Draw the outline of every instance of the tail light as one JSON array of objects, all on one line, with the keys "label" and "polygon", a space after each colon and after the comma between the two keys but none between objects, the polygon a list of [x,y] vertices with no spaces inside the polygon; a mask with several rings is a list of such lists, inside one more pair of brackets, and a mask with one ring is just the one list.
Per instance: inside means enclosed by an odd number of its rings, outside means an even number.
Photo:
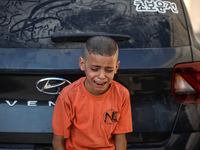
[{"label": "tail light", "polygon": [[193,62],[195,63],[191,63],[179,64],[175,66],[173,71],[172,86],[172,93],[175,98],[182,103],[189,104],[200,103],[200,62]]}]

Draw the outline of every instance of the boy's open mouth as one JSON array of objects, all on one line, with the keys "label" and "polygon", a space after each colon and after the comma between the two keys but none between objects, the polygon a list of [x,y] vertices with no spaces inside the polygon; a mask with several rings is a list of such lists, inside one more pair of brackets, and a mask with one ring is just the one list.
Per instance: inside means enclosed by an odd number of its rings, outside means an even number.
[{"label": "boy's open mouth", "polygon": [[95,81],[94,82],[95,84],[99,86],[103,86],[108,82],[99,83]]}]

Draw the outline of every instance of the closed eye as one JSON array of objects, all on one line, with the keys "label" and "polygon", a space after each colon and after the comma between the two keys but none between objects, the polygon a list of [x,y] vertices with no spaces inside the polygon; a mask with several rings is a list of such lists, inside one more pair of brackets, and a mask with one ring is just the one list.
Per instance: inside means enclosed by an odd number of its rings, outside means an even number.
[{"label": "closed eye", "polygon": [[106,72],[110,73],[114,71],[112,70],[106,70]]},{"label": "closed eye", "polygon": [[93,71],[98,71],[98,69],[94,68],[89,68]]}]

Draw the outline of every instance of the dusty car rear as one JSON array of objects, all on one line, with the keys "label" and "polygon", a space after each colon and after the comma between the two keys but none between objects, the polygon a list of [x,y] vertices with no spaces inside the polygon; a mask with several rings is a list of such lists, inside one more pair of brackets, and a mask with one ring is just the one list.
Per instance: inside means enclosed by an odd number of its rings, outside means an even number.
[{"label": "dusty car rear", "polygon": [[132,116],[134,132],[127,134],[128,149],[147,148],[172,149],[188,149],[199,150],[200,146],[200,87],[199,89],[200,78],[199,74],[200,70],[200,46],[195,40],[187,12],[184,4],[182,0],[170,0],[166,1],[158,0],[84,0],[73,0],[61,1],[55,0],[49,1],[45,0],[41,1],[33,0],[22,1],[8,0],[2,0],[0,4],[0,81],[0,149],[51,149],[52,131],[51,120],[56,99],[63,87],[73,82],[84,75],[80,70],[78,64],[79,57],[81,56],[85,41],[92,36],[99,35],[103,35],[111,37],[116,40],[120,48],[119,59],[121,63],[118,73],[115,77],[116,80],[128,88],[131,96]]}]

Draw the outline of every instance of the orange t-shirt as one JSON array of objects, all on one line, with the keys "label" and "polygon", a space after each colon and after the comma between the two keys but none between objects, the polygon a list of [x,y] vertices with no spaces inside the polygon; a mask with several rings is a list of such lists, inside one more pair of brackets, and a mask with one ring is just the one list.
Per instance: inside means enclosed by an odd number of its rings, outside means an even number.
[{"label": "orange t-shirt", "polygon": [[98,96],[93,95],[87,91],[84,85],[85,77],[80,78],[80,79],[65,87],[57,99],[54,111],[53,118],[53,122],[52,122],[54,134],[66,137],[66,149],[73,150],[87,150],[91,149],[102,150],[114,150],[115,148],[113,138],[113,134],[127,133],[132,131],[132,120],[131,113],[130,98],[128,90],[116,81],[113,81],[108,91],[102,95]]}]

